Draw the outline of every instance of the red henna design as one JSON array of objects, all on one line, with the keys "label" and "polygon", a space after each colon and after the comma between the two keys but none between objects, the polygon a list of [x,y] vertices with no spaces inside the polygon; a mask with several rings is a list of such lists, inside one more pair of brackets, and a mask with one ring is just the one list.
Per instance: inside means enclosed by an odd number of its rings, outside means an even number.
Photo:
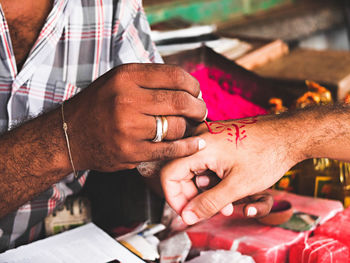
[{"label": "red henna design", "polygon": [[236,121],[239,123],[242,124],[253,124],[257,123],[258,120],[257,117],[251,117],[253,118]]},{"label": "red henna design", "polygon": [[[235,130],[235,134],[236,138],[235,140],[236,144],[236,148],[238,146],[238,142],[243,140],[248,137],[247,136],[246,134],[245,136],[246,130],[240,130],[244,128],[249,124],[254,124],[258,121],[256,117],[252,117],[254,118],[237,121],[237,123],[244,124],[246,125],[241,125],[240,126],[234,123],[226,123],[216,122],[208,123],[206,120],[205,122],[207,126],[210,133],[213,134],[220,134],[226,131],[232,131],[232,128],[236,129]],[[230,132],[228,132],[227,135],[232,137],[234,135]],[[231,139],[227,138],[228,141],[233,142]]]}]

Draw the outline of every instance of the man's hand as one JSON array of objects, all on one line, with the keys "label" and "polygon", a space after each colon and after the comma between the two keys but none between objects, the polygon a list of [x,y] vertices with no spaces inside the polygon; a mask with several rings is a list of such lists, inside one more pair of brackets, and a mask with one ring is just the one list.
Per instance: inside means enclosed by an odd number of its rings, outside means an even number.
[{"label": "man's hand", "polygon": [[[181,215],[186,224],[192,224],[212,216],[220,211],[224,214],[230,215],[233,210],[232,203],[245,197],[262,191],[273,185],[286,172],[296,163],[302,159],[296,146],[292,150],[289,140],[282,140],[284,130],[276,130],[277,123],[269,120],[270,117],[262,117],[234,121],[210,123],[208,128],[204,123],[199,127],[198,132],[208,145],[205,149],[193,155],[170,162],[161,172],[161,180],[166,199],[172,208]],[[196,174],[200,174],[208,170],[214,172],[222,181],[214,187],[199,195],[193,178]]]},{"label": "man's hand", "polygon": [[[198,151],[200,147],[200,138],[196,137],[181,139],[185,134],[188,120],[198,122],[204,119],[206,112],[205,102],[197,98],[200,92],[199,83],[191,76],[180,68],[175,66],[155,64],[128,64],[117,67],[101,77],[93,83],[84,91],[65,104],[65,117],[69,126],[68,130],[70,141],[72,145],[72,153],[77,170],[90,169],[111,171],[134,168],[141,162],[176,158],[190,155]],[[156,125],[155,116],[166,116],[169,124],[169,130],[165,142],[155,143],[151,141],[156,135]]]}]

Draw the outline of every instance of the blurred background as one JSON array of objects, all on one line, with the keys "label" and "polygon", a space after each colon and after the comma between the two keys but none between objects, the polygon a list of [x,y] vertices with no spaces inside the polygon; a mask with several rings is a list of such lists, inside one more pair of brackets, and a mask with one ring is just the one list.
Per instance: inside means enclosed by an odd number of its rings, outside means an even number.
[{"label": "blurred background", "polygon": [[[209,120],[234,119],[269,113],[279,113],[288,109],[301,108],[310,105],[349,101],[350,81],[350,55],[349,51],[350,18],[350,2],[343,0],[174,0],[143,0],[144,8],[152,30],[152,38],[166,63],[178,64],[198,79],[209,111]],[[86,190],[92,203],[93,220],[105,229],[110,229],[119,225],[127,225],[147,219],[153,222],[159,222],[163,212],[164,199],[146,186],[147,184],[136,169],[109,174],[103,174],[92,171],[88,179]],[[298,194],[339,200],[346,207],[350,205],[350,164],[326,159],[315,159],[303,162],[288,172],[273,188]]]},{"label": "blurred background", "polygon": [[349,6],[348,1],[344,0],[249,0],[189,0],[185,1],[181,0],[143,0],[144,6],[150,24],[154,26],[158,23],[171,20],[176,18],[180,18],[191,23],[198,24],[216,24],[218,32],[232,33],[248,37],[255,37],[271,39],[281,39],[294,47],[297,46],[314,48],[319,49],[348,50],[349,46],[348,40],[349,24]]}]

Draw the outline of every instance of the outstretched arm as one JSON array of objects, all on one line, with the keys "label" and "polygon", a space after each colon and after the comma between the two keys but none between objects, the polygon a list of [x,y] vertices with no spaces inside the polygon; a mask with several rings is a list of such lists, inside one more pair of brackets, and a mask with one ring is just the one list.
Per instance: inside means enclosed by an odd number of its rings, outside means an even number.
[{"label": "outstretched arm", "polygon": [[[279,115],[264,116],[239,120],[228,121],[203,124],[198,128],[198,133],[207,143],[207,147],[202,151],[188,157],[178,159],[169,163],[162,171],[161,175],[162,185],[168,202],[183,218],[186,223],[193,224],[212,215],[225,208],[229,210],[232,202],[266,189],[275,183],[295,164],[305,159],[323,157],[350,161],[350,107],[345,105],[310,108]],[[205,171],[210,170],[216,173],[222,180],[217,186],[199,195],[192,179],[196,173]]]}]

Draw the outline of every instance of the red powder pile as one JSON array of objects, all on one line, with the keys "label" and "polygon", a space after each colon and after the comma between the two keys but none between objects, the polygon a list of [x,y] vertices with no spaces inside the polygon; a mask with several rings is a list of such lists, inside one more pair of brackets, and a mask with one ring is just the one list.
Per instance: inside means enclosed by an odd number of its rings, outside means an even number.
[{"label": "red powder pile", "polygon": [[228,78],[228,74],[216,68],[209,68],[203,65],[200,65],[197,70],[191,73],[200,83],[202,93],[208,109],[208,119],[214,121],[219,120],[236,119],[266,114],[267,113],[266,109],[254,104],[237,94],[237,87],[232,86],[239,80],[229,82],[233,84],[230,84],[224,80]]}]

